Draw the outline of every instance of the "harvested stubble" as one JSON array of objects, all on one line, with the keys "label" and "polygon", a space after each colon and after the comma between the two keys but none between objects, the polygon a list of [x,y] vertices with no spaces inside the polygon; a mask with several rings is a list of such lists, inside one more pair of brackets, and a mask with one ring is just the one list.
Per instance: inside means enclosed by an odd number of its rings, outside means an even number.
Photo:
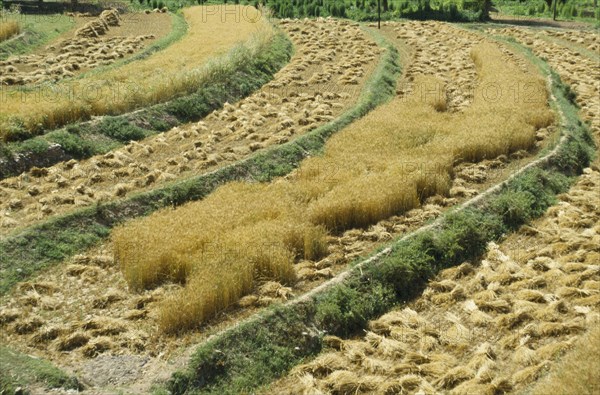
[{"label": "harvested stubble", "polygon": [[594,51],[597,56],[600,49],[600,39],[597,33],[592,31],[581,31],[577,30],[563,31],[545,30],[543,33],[550,36],[555,37],[562,39],[567,40],[579,46],[582,46],[591,51]]},{"label": "harvested stubble", "polygon": [[[598,388],[600,381],[600,371],[598,368],[597,358],[600,353],[600,327],[597,326],[592,328],[584,335],[580,338],[572,351],[566,355],[564,359],[551,370],[547,377],[543,378],[532,390],[530,393],[537,395],[545,395],[551,393],[594,393]],[[550,354],[549,359],[555,355]]]},{"label": "harvested stubble", "polygon": [[[562,81],[568,84],[576,94],[575,100],[581,108],[580,114],[582,118],[590,123],[590,128],[596,139],[600,139],[600,86],[597,82],[600,78],[600,65],[597,57],[593,59],[586,56],[575,48],[569,45],[562,45],[542,39],[544,32],[536,32],[529,29],[517,28],[505,28],[501,29],[489,29],[490,33],[513,37],[526,46],[532,49],[535,55],[548,61],[549,65],[560,75]],[[598,40],[595,36],[593,49],[598,47]],[[583,35],[589,37],[589,34],[583,33]],[[572,35],[571,31],[566,35]]]},{"label": "harvested stubble", "polygon": [[21,32],[21,26],[18,21],[10,20],[4,20],[0,22],[0,42],[4,41]]},{"label": "harvested stubble", "polygon": [[[65,124],[95,115],[116,114],[122,113],[153,104],[163,102],[182,94],[188,94],[196,90],[200,82],[209,78],[210,70],[203,68],[210,58],[224,54],[236,45],[246,41],[254,43],[269,39],[273,33],[267,22],[261,19],[253,23],[246,17],[235,23],[222,23],[220,14],[209,12],[202,6],[185,8],[183,12],[189,27],[188,33],[179,41],[145,59],[127,64],[117,68],[90,75],[86,78],[70,81],[68,85],[57,84],[49,90],[43,90],[42,96],[51,96],[51,100],[42,99],[44,104],[40,106],[40,90],[22,91],[12,88],[7,90],[0,115],[0,138],[5,140],[16,119],[20,120],[28,131],[52,129]],[[258,11],[244,9],[250,6],[238,6],[237,15],[256,15]],[[106,17],[93,22],[102,26],[108,26]],[[93,34],[87,30],[80,32],[83,36]]]},{"label": "harvested stubble", "polygon": [[[600,172],[586,169],[581,179],[563,198],[563,202],[548,210],[549,214],[531,225],[539,232],[522,230],[511,236],[501,245],[490,243],[484,260],[455,281],[472,295],[482,287],[495,289],[496,300],[513,300],[509,311],[490,311],[487,320],[477,322],[473,317],[480,312],[473,300],[457,301],[442,305],[434,305],[420,298],[404,309],[391,311],[368,325],[376,334],[368,332],[362,340],[340,340],[335,343],[338,350],[325,350],[326,354],[295,368],[289,376],[269,388],[270,393],[317,393],[328,391],[335,377],[370,377],[375,373],[384,383],[376,393],[390,393],[415,392],[399,385],[404,379],[414,386],[421,378],[420,389],[428,393],[424,386],[432,383],[431,393],[478,394],[518,393],[525,391],[550,368],[553,373],[534,389],[535,394],[570,393],[574,387],[577,393],[592,393],[597,383],[598,322],[600,301],[589,307],[580,305],[577,292],[559,292],[562,288],[560,281],[548,281],[540,285],[534,294],[527,291],[515,292],[507,286],[484,282],[494,272],[517,270],[525,279],[548,275],[549,270],[544,265],[527,265],[527,261],[544,258],[553,263],[559,279],[569,276],[569,269],[581,267],[572,263],[573,253],[545,252],[541,247],[560,240],[574,249],[582,261],[596,252],[579,246],[585,245],[579,238],[580,233],[587,241],[596,238],[599,232],[600,205],[597,199],[591,204],[600,185]],[[384,339],[394,339],[394,333],[402,333],[405,347],[411,351],[403,355],[387,354],[377,346]],[[425,294],[450,293],[449,287],[440,287],[440,279],[456,278],[457,269],[444,270]],[[431,335],[440,340],[432,350],[423,346],[423,336],[411,336],[409,332],[426,327]],[[457,348],[458,339],[452,332],[460,324],[469,339],[465,347]],[[513,252],[522,249],[533,253],[522,263],[502,250]],[[576,215],[581,221],[592,219],[587,226],[578,221],[562,227],[558,225],[562,218]],[[552,366],[559,355],[573,347],[577,341],[577,346],[564,362]],[[331,369],[320,369],[318,374],[313,373],[315,366],[325,361],[332,361]],[[298,380],[298,376],[309,373],[312,380]],[[598,281],[599,272],[594,272],[590,281]],[[374,360],[381,371],[373,372]],[[586,270],[593,270],[597,265],[587,265]],[[369,391],[354,387],[357,393]],[[540,300],[538,294],[546,295]],[[587,334],[577,336],[587,330]]]},{"label": "harvested stubble", "polygon": [[[164,210],[116,229],[113,235],[116,257],[130,286],[134,289],[148,288],[167,281],[186,283],[184,289],[171,296],[161,307],[160,325],[165,332],[173,332],[193,328],[235,302],[254,287],[254,279],[261,276],[289,283],[294,281],[294,258],[315,259],[324,251],[326,229],[330,231],[365,226],[415,207],[427,196],[447,193],[453,164],[464,160],[475,161],[533,147],[535,130],[553,121],[548,108],[545,85],[542,79],[506,61],[506,57],[494,44],[484,43],[474,47],[471,55],[478,71],[481,87],[493,82],[499,84],[530,84],[535,86],[535,99],[524,102],[505,96],[495,101],[476,100],[464,113],[450,114],[439,113],[429,100],[422,100],[415,94],[406,99],[397,99],[375,111],[333,137],[326,145],[324,156],[306,159],[294,175],[268,185],[233,183],[222,187],[206,199],[174,210]],[[404,164],[408,162],[430,165],[436,172],[415,172]],[[218,247],[217,255],[205,253],[207,247]],[[422,77],[423,84],[432,82]]]},{"label": "harvested stubble", "polygon": [[[0,181],[0,234],[44,220],[50,215],[60,215],[100,201],[107,202],[141,190],[154,188],[175,178],[184,179],[237,161],[259,149],[283,143],[325,124],[355,104],[363,91],[365,82],[377,63],[381,49],[358,27],[347,21],[321,18],[307,23],[299,21],[285,23],[281,27],[290,34],[297,52],[287,65],[278,72],[273,80],[257,92],[234,104],[225,103],[224,109],[215,111],[198,123],[174,128],[169,131],[86,160],[78,161],[73,160],[43,169],[34,168],[31,172]],[[307,82],[313,73],[334,69],[356,68],[347,62],[349,57],[360,63],[365,73],[357,85],[348,86],[329,82]],[[254,48],[234,53],[235,59],[259,56],[262,50],[271,51],[272,41],[266,41]],[[307,84],[297,85],[291,83],[291,77],[299,78]],[[361,39],[356,41],[344,40],[348,34]],[[56,192],[57,186],[61,191],[59,201]],[[304,51],[311,52],[310,56],[305,55]]]}]

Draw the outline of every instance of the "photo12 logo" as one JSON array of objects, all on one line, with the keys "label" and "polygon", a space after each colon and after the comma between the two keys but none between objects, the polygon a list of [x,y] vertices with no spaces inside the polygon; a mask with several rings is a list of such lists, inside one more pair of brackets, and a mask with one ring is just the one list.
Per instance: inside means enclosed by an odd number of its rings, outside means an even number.
[{"label": "photo12 logo", "polygon": [[233,22],[238,23],[242,22],[257,23],[262,17],[262,11],[253,7],[247,6],[240,6],[233,4],[221,4],[219,5],[209,5],[201,8],[202,22],[206,23],[210,19],[218,17],[222,23],[229,23]]}]

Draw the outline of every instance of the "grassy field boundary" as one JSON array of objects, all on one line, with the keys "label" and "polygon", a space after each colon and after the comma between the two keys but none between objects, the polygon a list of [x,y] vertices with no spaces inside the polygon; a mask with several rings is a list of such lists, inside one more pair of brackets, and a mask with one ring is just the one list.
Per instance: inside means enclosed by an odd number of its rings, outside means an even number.
[{"label": "grassy field boundary", "polygon": [[[167,102],[154,105],[121,115],[103,117],[97,120],[74,124],[23,141],[4,144],[0,149],[0,179],[20,174],[34,166],[46,167],[71,158],[82,159],[108,152],[133,140],[139,140],[170,129],[175,126],[201,119],[227,102],[233,103],[251,94],[273,78],[274,74],[282,68],[289,60],[293,51],[292,44],[283,33],[277,32],[269,43],[253,50],[242,44],[236,46],[226,54],[206,66],[211,70],[210,79],[201,84],[195,93],[179,97]],[[173,42],[168,39],[162,44],[167,45]]]},{"label": "grassy field boundary", "polygon": [[154,190],[133,195],[123,200],[104,204],[100,203],[72,213],[51,219],[43,223],[9,235],[0,241],[0,295],[5,294],[13,285],[30,277],[41,270],[95,245],[108,237],[112,228],[123,221],[148,214],[160,208],[180,205],[186,202],[201,199],[220,185],[233,180],[249,180],[265,181],[290,173],[306,156],[318,154],[324,145],[328,137],[362,116],[395,94],[395,84],[399,70],[397,50],[378,35],[377,40],[386,47],[386,52],[367,83],[357,104],[337,119],[287,143],[262,151],[246,159],[205,174],[181,181],[175,182]]},{"label": "grassy field boundary", "polygon": [[35,383],[48,389],[55,388],[63,388],[69,390],[79,390],[83,389],[81,383],[74,377],[68,375],[45,360],[33,357],[0,345],[0,394],[12,395],[18,393],[23,395],[24,385]]},{"label": "grassy field boundary", "polygon": [[499,240],[506,234],[534,218],[541,216],[549,206],[556,202],[556,195],[567,190],[577,174],[590,163],[594,155],[594,144],[587,128],[578,118],[576,105],[568,99],[567,88],[544,61],[535,62],[549,78],[554,104],[561,114],[561,126],[562,136],[557,144],[529,165],[522,168],[506,180],[453,210],[432,223],[395,241],[369,258],[353,264],[350,269],[305,295],[282,305],[272,307],[247,320],[212,336],[197,348],[186,369],[175,373],[165,388],[157,388],[156,393],[188,394],[203,393],[247,393],[286,373],[291,367],[320,352],[323,332],[344,336],[354,334],[364,328],[369,319],[375,318],[399,303],[411,299],[422,291],[430,278],[443,269],[483,255],[488,241]]},{"label": "grassy field boundary", "polygon": [[[75,25],[67,22],[71,19],[66,16],[57,17],[53,20],[50,18],[38,15],[32,15],[24,16],[20,14],[9,14],[2,17],[7,20],[14,19],[18,20],[22,28],[20,33],[7,40],[0,42],[0,60],[4,60],[10,56],[24,54],[34,50],[49,42]],[[49,21],[54,23],[47,23]]]}]

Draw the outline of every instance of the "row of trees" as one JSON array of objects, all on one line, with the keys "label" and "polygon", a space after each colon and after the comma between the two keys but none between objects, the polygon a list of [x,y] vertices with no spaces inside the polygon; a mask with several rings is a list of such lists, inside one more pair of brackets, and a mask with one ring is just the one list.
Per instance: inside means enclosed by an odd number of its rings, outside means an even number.
[{"label": "row of trees", "polygon": [[[486,19],[490,8],[490,0],[453,0],[432,4],[431,0],[403,0],[396,2],[389,0],[381,0],[382,19],[388,19],[396,17],[404,17],[416,19],[469,20],[477,19],[482,20]],[[346,17],[357,20],[376,20],[378,13],[378,4],[376,0],[263,0],[265,4],[271,8],[278,17],[312,17],[323,16]]]}]

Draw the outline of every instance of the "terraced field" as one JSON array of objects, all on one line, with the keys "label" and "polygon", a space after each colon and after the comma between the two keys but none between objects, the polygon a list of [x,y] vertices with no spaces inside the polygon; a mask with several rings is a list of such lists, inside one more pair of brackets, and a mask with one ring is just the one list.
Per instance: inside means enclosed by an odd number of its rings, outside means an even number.
[{"label": "terraced field", "polygon": [[[89,387],[86,393],[149,393],[151,385],[164,383],[174,369],[183,367],[194,346],[275,304],[300,298],[347,269],[348,264],[421,227],[510,176],[556,143],[564,117],[540,69],[514,44],[492,38],[512,36],[542,58],[568,82],[594,135],[600,138],[599,70],[593,54],[598,40],[584,32],[571,36],[555,31],[534,31],[523,28],[489,28],[483,32],[441,22],[385,22],[380,33],[345,19],[321,18],[277,21],[277,25],[294,43],[293,59],[256,93],[215,111],[199,122],[184,125],[86,160],[71,160],[0,181],[0,239],[20,241],[19,234],[86,207],[97,207],[217,171],[294,140],[346,116],[372,87],[371,79],[398,78],[395,97],[329,137],[320,154],[306,158],[289,174],[264,183],[251,180],[226,183],[200,201],[172,207],[120,224],[105,241],[17,285],[0,300],[0,342],[10,348],[48,360],[75,375]],[[507,393],[529,389],[591,326],[599,324],[600,173],[594,164],[545,216],[488,247],[483,258],[442,271],[417,298],[369,323],[366,337],[348,339],[325,335],[321,342],[329,349],[262,391],[266,393]],[[170,55],[168,69],[189,77],[199,63],[257,31],[252,46],[273,38],[274,30],[265,20],[256,25],[222,29],[222,41],[199,52],[184,39],[147,58],[102,73],[114,77],[126,70],[158,87],[161,79],[147,73]],[[387,41],[400,50],[402,75],[378,75],[391,50],[379,45]],[[210,381],[230,367],[218,353],[195,356],[221,368],[205,373]],[[90,52],[102,47],[128,52],[120,38],[91,38]],[[21,57],[20,84],[38,74],[26,68],[49,57]],[[210,28],[201,23],[198,6],[184,11],[192,32]],[[94,19],[78,32],[94,36],[104,23]],[[505,215],[520,215],[521,201],[511,201]],[[87,40],[77,38],[54,46],[56,52]],[[175,375],[168,388],[182,392]],[[139,97],[143,107],[154,101]]]},{"label": "terraced field", "polygon": [[[34,170],[20,176],[0,181],[0,196],[7,197],[0,205],[2,216],[2,234],[42,221],[50,216],[65,213],[102,201],[110,201],[169,182],[230,164],[266,147],[286,142],[334,119],[355,103],[365,79],[373,69],[380,51],[360,29],[349,22],[321,20],[309,23],[291,22],[283,23],[282,28],[287,31],[297,47],[296,55],[287,67],[280,71],[274,80],[257,93],[233,105],[227,103],[222,110],[217,111],[198,123],[177,128],[140,142],[135,142],[105,155],[78,162],[74,160],[41,170]],[[353,39],[340,42],[342,36]],[[357,50],[363,54],[353,56]]]},{"label": "terraced field", "polygon": [[[561,382],[561,367],[556,365],[560,356],[574,348],[585,359],[579,339],[589,332],[593,338],[600,319],[600,267],[598,218],[600,214],[600,175],[596,159],[595,165],[586,169],[576,184],[540,219],[516,232],[500,244],[490,243],[486,254],[480,262],[469,262],[441,272],[416,300],[369,323],[368,330],[364,338],[343,340],[334,336],[325,337],[324,342],[328,349],[311,362],[297,367],[289,376],[269,388],[265,393],[449,393],[453,394],[520,393],[533,389],[535,394],[554,388],[570,391],[567,383],[580,386],[581,391],[593,390],[575,374]],[[578,44],[588,44],[593,50],[595,37],[582,33],[537,32],[518,28],[487,30],[496,35],[505,34],[516,38],[539,56],[543,56],[570,85],[576,94],[582,118],[586,120],[599,142],[598,64],[572,48],[543,40],[541,36],[565,37]],[[554,374],[538,386],[532,386],[550,370]],[[578,354],[572,354],[570,360],[576,359]]]},{"label": "terraced field", "polygon": [[[189,34],[166,49],[144,59],[94,73],[87,74],[84,78],[72,79],[65,83],[34,89],[7,88],[3,92],[4,101],[0,115],[0,134],[3,140],[21,139],[18,133],[35,135],[77,121],[99,115],[118,114],[169,100],[173,97],[195,91],[199,82],[206,78],[202,66],[209,58],[227,53],[231,49],[255,36],[254,40],[266,39],[272,33],[263,19],[244,19],[230,27],[221,22],[220,16],[209,15],[202,6],[185,9],[184,15],[189,26]],[[16,78],[12,73],[19,70],[12,63],[38,60],[18,57],[4,67],[3,78],[10,78],[6,83],[40,82],[50,78],[67,75],[72,72],[67,65],[84,69],[110,63],[132,48],[133,42],[142,42],[139,34],[132,34],[131,25],[125,29],[129,32],[126,38],[116,40],[114,36],[106,39],[84,37],[98,33],[86,32],[83,25],[76,37],[66,43],[66,49],[61,45],[47,49],[45,62],[50,61],[54,67],[59,62],[57,74],[50,70],[31,71],[31,75]],[[154,23],[164,23],[167,14],[141,14],[138,19],[126,18],[125,23],[136,25],[138,21],[155,27]],[[84,48],[82,43],[90,41],[97,44],[91,48]],[[51,55],[57,50],[61,53],[58,60]],[[91,50],[83,63],[81,54]],[[87,24],[103,24],[96,19]],[[253,13],[240,8],[237,12]],[[209,34],[213,39],[204,41]],[[150,34],[144,34],[145,41]]]},{"label": "terraced field", "polygon": [[[102,157],[80,162],[74,161],[47,169],[48,173],[37,179],[28,175],[1,181],[5,187],[25,178],[50,187],[36,196],[51,196],[54,183],[48,182],[69,168],[73,181],[82,181],[81,191],[98,200],[105,196],[116,199],[131,191],[154,188],[162,183],[219,167],[247,156],[254,151],[290,140],[332,120],[354,105],[366,80],[379,60],[381,51],[357,25],[344,21],[320,19],[307,24],[296,21],[283,21],[281,25],[290,35],[296,46],[296,55],[271,83],[255,94],[234,105],[226,104],[223,110],[214,113],[200,123],[178,128],[140,143],[135,143]],[[41,283],[53,284],[72,283],[72,286],[56,288],[50,285],[47,296],[58,302],[51,311],[40,304],[34,307],[38,313],[23,319],[36,321],[42,316],[45,323],[27,334],[51,331],[36,348],[52,352],[50,358],[64,365],[79,366],[81,357],[90,358],[104,351],[121,349],[134,354],[158,353],[166,344],[154,335],[156,318],[154,312],[149,316],[145,306],[162,299],[158,291],[141,294],[131,293],[112,257],[112,246],[108,244],[84,255],[75,257],[65,271],[59,271],[57,277],[36,281],[32,285],[36,293]],[[101,327],[116,325],[113,329],[101,332],[80,326],[81,310],[72,303],[76,300],[98,312],[95,319]],[[85,353],[73,352],[71,362],[64,359],[64,346],[51,346],[59,338],[69,339],[66,348],[79,349],[86,343],[95,350]],[[45,320],[65,308],[69,325],[55,325]],[[105,293],[109,284],[106,303],[97,303],[84,296],[96,292]],[[126,181],[129,173],[132,181],[125,193],[115,191],[115,180]],[[156,169],[155,175],[140,172],[136,177],[131,170],[139,165],[143,168],[148,165]],[[69,182],[65,187],[77,200],[83,195]],[[115,163],[99,172],[98,161]],[[10,308],[2,322],[14,321]],[[349,59],[354,51],[362,52],[362,57]],[[84,171],[98,173],[94,182]],[[341,36],[354,38],[340,46]],[[181,343],[169,340],[169,351]],[[48,218],[67,210],[48,213]],[[161,169],[173,172],[169,177]],[[80,293],[82,284],[88,291]],[[166,293],[171,287],[164,287],[162,292]],[[144,182],[135,184],[136,178]]]},{"label": "terraced field", "polygon": [[[581,32],[574,35],[570,32],[561,34],[527,29],[505,28],[503,29],[490,29],[489,33],[513,37],[533,51],[538,56],[548,60],[548,62],[552,67],[571,88],[576,94],[576,100],[581,109],[581,118],[590,123],[591,131],[596,137],[600,136],[600,114],[598,110],[600,106],[600,56],[595,49],[597,44],[597,35],[592,32]],[[577,42],[588,43],[588,47],[595,52],[587,53],[571,45],[544,40],[546,34],[551,36],[568,37],[577,37]]]},{"label": "terraced field", "polygon": [[[169,298],[174,286],[164,286],[137,295],[130,293],[119,268],[112,257],[113,247],[109,244],[82,256],[76,257],[70,264],[51,276],[43,277],[30,285],[34,290],[47,284],[50,288],[46,299],[57,302],[51,315],[63,317],[59,321],[50,320],[46,304],[36,301],[31,314],[23,317],[12,317],[18,322],[36,321],[40,326],[23,335],[38,339],[36,333],[52,332],[40,345],[51,359],[61,358],[64,364],[63,347],[79,351],[71,353],[74,365],[81,357],[92,357],[103,351],[126,348],[135,353],[156,352],[166,345],[155,333],[155,324],[161,320],[161,301]],[[440,214],[443,207],[457,202],[459,198],[476,194],[476,189],[464,187],[477,178],[481,184],[486,178],[486,170],[509,167],[500,160],[488,160],[477,165],[461,164],[457,171],[465,178],[457,178],[451,193],[454,199],[445,199],[439,196],[422,209],[411,211],[405,216],[388,218],[391,214],[384,212],[374,219],[373,228],[361,231],[352,229],[342,235],[327,238],[327,255],[310,257],[310,252],[305,251],[305,259],[293,267],[294,275],[303,282],[293,290],[271,281],[257,287],[256,293],[241,300],[240,305],[247,307],[259,306],[289,297],[291,293],[309,289],[341,269],[346,262],[374,247],[378,241],[384,241]],[[344,168],[338,164],[335,156],[329,156],[326,163],[309,162],[290,178],[293,188],[299,182],[319,182],[317,171],[325,168],[322,163],[333,164],[342,185]],[[359,132],[364,130],[363,124],[374,121],[379,115],[375,113],[332,140],[331,147],[348,147],[346,141],[357,141],[358,137],[352,135],[352,130]],[[429,70],[441,77],[450,80],[461,70],[447,71],[443,62],[432,62],[425,58],[422,64],[432,64]],[[469,40],[472,49],[481,44],[478,36],[444,25],[434,24],[434,28],[452,30],[456,35],[465,34],[465,42],[455,44],[461,47]],[[425,52],[427,45],[439,46],[449,53],[455,48],[426,38],[414,46]],[[7,311],[19,312],[27,300],[20,298],[8,301]],[[138,288],[135,277],[127,273],[127,266],[132,264],[120,253],[120,258],[131,286]],[[419,61],[415,61],[413,69],[409,69],[403,78],[407,81],[419,77]],[[266,198],[259,195],[249,199],[243,187],[239,185],[242,200],[263,204]],[[174,216],[169,210],[168,217],[177,221],[205,217],[200,211],[193,215]],[[503,53],[498,46],[495,55],[499,61],[519,57],[509,52]],[[289,66],[294,72],[285,69],[279,74],[278,79],[296,74],[296,59]],[[348,24],[321,21],[320,23],[333,29],[348,29]],[[143,254],[149,253],[154,247],[165,248],[161,243],[150,244],[135,242],[146,250]],[[132,232],[124,228],[117,237],[121,240],[136,233],[141,236],[141,229]],[[212,116],[214,120],[236,113],[226,107],[223,111]],[[424,35],[431,26],[418,23],[411,27]],[[51,288],[56,283],[70,283],[69,292]],[[527,76],[533,73],[521,58],[520,72]],[[208,200],[199,204],[201,208],[226,193],[226,189]],[[425,110],[434,117],[437,110],[424,101]],[[82,321],[75,317],[81,317],[82,311],[95,312],[86,320]],[[213,213],[222,224],[226,215],[219,210]],[[482,111],[473,104],[461,107],[466,111]],[[230,211],[240,203],[223,204],[216,204]],[[369,135],[369,140],[385,142],[384,136]],[[180,224],[180,229],[184,232],[196,226]],[[376,147],[380,159],[386,158],[378,143]],[[396,106],[404,100],[403,95],[388,106]],[[256,100],[254,96],[238,104],[240,109],[251,100]],[[285,28],[294,31],[295,23],[284,23]],[[375,156],[372,151],[363,152],[364,159]],[[15,341],[23,336],[17,332],[9,337]],[[393,37],[399,35],[391,26],[388,33]],[[404,210],[417,207],[413,201]],[[267,89],[275,89],[277,78]],[[544,108],[545,99],[537,102]],[[461,117],[462,110],[452,112]],[[254,215],[247,205],[244,210]],[[536,130],[529,125],[529,134]],[[272,202],[270,207],[276,207],[280,204]],[[408,30],[407,26],[400,26],[396,28]],[[347,157],[344,151],[340,151],[342,157]],[[350,174],[357,174],[356,170],[352,169]],[[87,289],[84,294],[79,291],[83,288]],[[495,49],[484,47],[487,52]],[[388,127],[397,128],[392,122]],[[173,136],[181,137],[181,131]],[[143,252],[131,250],[137,255]],[[346,225],[341,229],[353,227]],[[500,152],[508,154],[510,150]],[[380,219],[385,221],[375,224]],[[312,71],[307,76],[316,73]],[[236,240],[240,243],[239,235]]]},{"label": "terraced field", "polygon": [[310,362],[295,368],[291,376],[270,389],[268,393],[310,394],[321,393],[412,393],[486,394],[519,392],[543,375],[554,363],[556,356],[571,348],[578,337],[600,323],[600,269],[598,265],[600,238],[600,207],[598,196],[600,185],[600,172],[588,168],[578,182],[544,218],[517,232],[500,245],[491,243],[483,260],[479,262],[468,262],[440,273],[414,302],[370,322],[365,337],[345,341],[335,337],[327,337],[323,340],[331,348]]}]

